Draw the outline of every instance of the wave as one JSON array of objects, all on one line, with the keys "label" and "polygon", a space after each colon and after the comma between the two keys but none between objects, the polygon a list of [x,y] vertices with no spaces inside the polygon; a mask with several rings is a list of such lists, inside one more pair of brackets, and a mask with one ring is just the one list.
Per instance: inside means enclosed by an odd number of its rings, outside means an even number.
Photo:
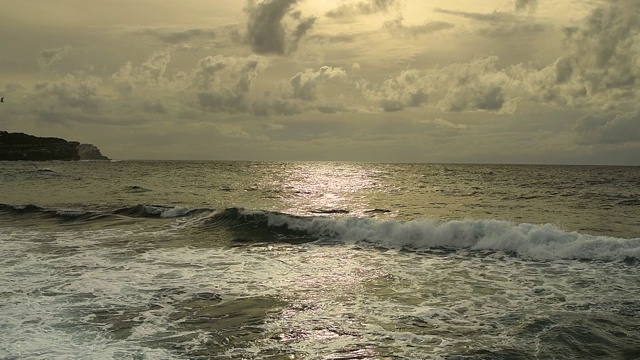
[{"label": "wave", "polygon": [[0,204],[0,214],[16,215],[34,218],[55,218],[63,220],[82,220],[91,221],[116,216],[123,216],[135,218],[172,218],[183,217],[199,213],[213,211],[210,209],[193,209],[182,207],[174,207],[158,205],[147,205],[139,204],[134,206],[122,208],[111,211],[98,211],[74,209],[48,209],[31,204],[23,205],[14,205]]},{"label": "wave", "polygon": [[112,214],[125,215],[131,217],[140,217],[163,218],[170,218],[183,217],[207,211],[213,211],[210,209],[194,209],[183,207],[174,207],[159,205],[147,205],[139,204],[131,207],[127,207],[115,210]]},{"label": "wave", "polygon": [[22,205],[12,205],[0,204],[0,214],[4,214],[17,215],[30,218],[30,219],[45,218],[56,218],[62,220],[85,220],[87,221],[96,220],[108,217],[108,214],[92,211],[68,209],[47,209],[32,204]]},{"label": "wave", "polygon": [[346,217],[307,217],[275,212],[230,208],[212,215],[205,221],[218,225],[224,224],[243,236],[239,239],[246,242],[253,235],[259,239],[265,239],[265,233],[270,235],[269,239],[292,242],[323,240],[351,244],[367,244],[387,248],[397,248],[417,250],[439,249],[504,252],[538,260],[574,259],[611,261],[620,260],[635,262],[640,259],[640,238],[627,239],[592,235],[575,232],[566,231],[552,224],[514,224],[508,221],[494,220],[427,220],[411,221],[383,220],[372,218]]},{"label": "wave", "polygon": [[190,208],[140,204],[105,212],[99,212],[78,210],[45,209],[35,205],[12,205],[0,204],[0,214],[10,214],[32,218],[54,218],[64,220],[93,221],[108,217],[152,218],[165,219],[194,216],[189,226],[197,227],[204,232],[221,229],[231,233],[235,242],[276,242],[303,243],[316,241],[404,249],[419,251],[434,249],[501,252],[538,260],[574,259],[611,261],[622,260],[635,264],[640,260],[640,238],[628,239],[593,235],[564,230],[553,224],[517,224],[500,220],[422,220],[406,221],[377,219],[373,217],[343,217],[341,212],[312,216],[299,216],[280,212],[260,210],[249,210],[235,207],[218,210],[206,208]]},{"label": "wave", "polygon": [[136,185],[132,185],[127,187],[126,188],[126,192],[133,193],[139,193],[148,192],[152,191],[152,190]]}]

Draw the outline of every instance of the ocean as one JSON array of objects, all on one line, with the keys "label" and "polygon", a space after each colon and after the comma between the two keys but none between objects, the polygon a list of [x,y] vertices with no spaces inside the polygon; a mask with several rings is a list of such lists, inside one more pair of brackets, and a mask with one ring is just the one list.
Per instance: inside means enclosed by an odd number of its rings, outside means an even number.
[{"label": "ocean", "polygon": [[0,360],[13,359],[635,359],[640,359],[640,167],[352,163],[336,162],[92,161],[83,162],[0,162]]}]

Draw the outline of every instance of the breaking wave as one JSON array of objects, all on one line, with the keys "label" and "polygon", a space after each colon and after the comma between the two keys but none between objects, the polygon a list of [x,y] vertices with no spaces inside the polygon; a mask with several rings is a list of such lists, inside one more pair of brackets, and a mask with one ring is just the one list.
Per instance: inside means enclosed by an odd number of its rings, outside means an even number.
[{"label": "breaking wave", "polygon": [[140,204],[135,206],[123,208],[113,211],[114,214],[130,216],[131,217],[148,217],[171,218],[182,217],[191,215],[205,211],[212,211],[209,209],[192,209],[184,207],[174,207],[158,205],[144,205]]},{"label": "breaking wave", "polygon": [[38,218],[56,218],[61,220],[92,221],[115,216],[137,218],[171,219],[192,216],[193,220],[188,223],[203,232],[221,229],[232,233],[236,242],[273,242],[306,243],[316,241],[349,244],[371,245],[386,248],[397,248],[418,251],[432,249],[503,252],[537,260],[573,259],[609,261],[623,260],[635,264],[640,260],[640,238],[620,238],[593,235],[564,230],[554,224],[516,224],[501,220],[428,220],[402,221],[390,219],[379,219],[371,217],[321,216],[299,216],[280,212],[234,208],[218,210],[203,208],[196,209],[155,205],[137,205],[104,212],[77,210],[45,209],[32,204],[19,206],[0,204],[0,216],[8,214]]},{"label": "breaking wave", "polygon": [[211,216],[208,221],[215,223],[235,221],[240,229],[256,231],[262,233],[268,231],[277,238],[288,239],[326,240],[353,244],[366,243],[381,247],[423,250],[436,248],[456,250],[464,249],[472,251],[502,251],[537,260],[572,259],[599,260],[609,261],[616,260],[640,259],[640,238],[625,239],[566,231],[552,224],[516,224],[500,220],[453,220],[449,221],[433,220],[405,221],[349,217],[306,217],[274,212],[245,210],[236,208],[230,208]]}]

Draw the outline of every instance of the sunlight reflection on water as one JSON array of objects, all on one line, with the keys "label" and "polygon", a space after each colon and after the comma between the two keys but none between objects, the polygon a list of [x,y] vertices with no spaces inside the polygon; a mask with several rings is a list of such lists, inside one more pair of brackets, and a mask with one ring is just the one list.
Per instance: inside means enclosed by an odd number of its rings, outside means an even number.
[{"label": "sunlight reflection on water", "polygon": [[377,190],[378,184],[374,177],[376,173],[371,167],[367,167],[362,164],[340,163],[322,163],[300,163],[286,169],[280,181],[282,189],[282,198],[288,204],[287,212],[307,214],[333,214],[346,213],[354,208],[359,209],[368,207],[366,192]]}]

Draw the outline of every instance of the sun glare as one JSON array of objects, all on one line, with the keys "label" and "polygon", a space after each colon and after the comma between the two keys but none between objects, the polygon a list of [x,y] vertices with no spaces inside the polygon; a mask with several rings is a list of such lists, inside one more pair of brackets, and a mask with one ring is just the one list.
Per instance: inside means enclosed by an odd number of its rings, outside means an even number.
[{"label": "sun glare", "polygon": [[285,181],[279,180],[287,186],[282,190],[283,200],[288,204],[287,211],[292,213],[304,215],[331,214],[338,214],[357,209],[366,209],[370,207],[368,203],[353,197],[354,193],[362,192],[377,186],[371,171],[356,164],[322,163],[298,163],[283,173]]}]

